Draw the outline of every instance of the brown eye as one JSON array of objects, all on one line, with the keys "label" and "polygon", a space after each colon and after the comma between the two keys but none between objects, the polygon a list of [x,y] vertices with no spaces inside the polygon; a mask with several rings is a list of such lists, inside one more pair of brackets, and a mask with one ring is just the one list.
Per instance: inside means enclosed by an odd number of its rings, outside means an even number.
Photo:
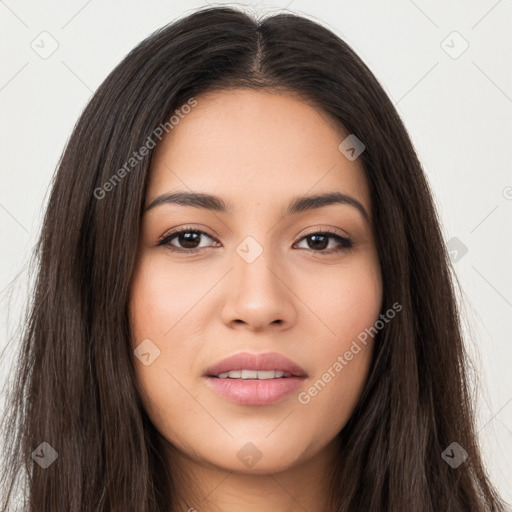
[{"label": "brown eye", "polygon": [[212,247],[209,245],[200,245],[204,238],[206,239],[213,240],[209,235],[202,231],[193,229],[183,229],[181,230],[172,232],[165,236],[158,244],[158,246],[165,246],[171,250],[179,252],[192,252],[207,247]]},{"label": "brown eye", "polygon": [[[171,251],[178,252],[192,253],[207,248],[213,247],[213,244],[208,245],[207,240],[213,241],[218,244],[219,242],[202,230],[182,228],[184,229],[173,231],[165,236],[158,242],[157,246],[164,246]],[[312,252],[329,255],[329,254],[351,248],[353,244],[351,240],[336,233],[328,231],[312,233],[302,238],[300,243],[305,240],[308,247],[300,247]],[[202,244],[203,240],[207,243]]]},{"label": "brown eye", "polygon": [[[327,232],[312,233],[302,238],[301,241],[306,239],[307,247],[302,247],[313,252],[325,253],[328,254],[342,250],[351,248],[353,244],[352,244],[351,240],[336,233],[327,231]],[[330,241],[334,240],[334,246],[329,247]],[[327,248],[334,249],[333,251],[326,251]],[[338,246],[336,249],[336,242]]]}]

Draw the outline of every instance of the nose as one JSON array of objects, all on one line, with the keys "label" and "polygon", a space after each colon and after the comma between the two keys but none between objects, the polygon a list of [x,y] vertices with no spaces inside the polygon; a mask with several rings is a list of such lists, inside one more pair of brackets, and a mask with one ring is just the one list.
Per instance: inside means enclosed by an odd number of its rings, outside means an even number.
[{"label": "nose", "polygon": [[268,250],[263,250],[262,254],[254,261],[249,263],[237,254],[234,255],[234,269],[228,274],[229,284],[222,310],[222,321],[230,328],[260,331],[268,329],[283,330],[290,328],[296,321],[297,313],[290,273],[286,271],[286,267]]}]

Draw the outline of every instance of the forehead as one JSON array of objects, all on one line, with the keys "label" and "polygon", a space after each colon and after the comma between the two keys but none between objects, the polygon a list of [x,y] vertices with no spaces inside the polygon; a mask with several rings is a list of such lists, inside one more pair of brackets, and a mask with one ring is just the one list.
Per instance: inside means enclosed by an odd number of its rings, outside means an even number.
[{"label": "forehead", "polygon": [[353,196],[361,202],[370,214],[371,207],[364,169],[359,159],[352,161],[344,156],[337,147],[349,134],[324,112],[290,94],[243,89],[204,93],[195,97],[197,104],[188,114],[180,116],[179,122],[165,136],[155,149],[149,178],[147,202],[159,194],[179,189],[197,192],[205,192],[223,197],[234,211],[250,203],[260,205],[286,203],[289,197],[336,190]]}]

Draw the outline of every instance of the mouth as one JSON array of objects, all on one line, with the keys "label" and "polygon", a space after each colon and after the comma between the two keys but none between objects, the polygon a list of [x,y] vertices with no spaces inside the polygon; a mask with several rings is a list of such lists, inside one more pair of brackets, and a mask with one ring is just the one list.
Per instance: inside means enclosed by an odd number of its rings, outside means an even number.
[{"label": "mouth", "polygon": [[277,353],[265,353],[259,354],[241,353],[223,360],[208,369],[205,374],[206,382],[212,390],[226,400],[243,405],[269,405],[282,400],[303,384],[308,375],[304,369],[289,359]]},{"label": "mouth", "polygon": [[237,379],[252,380],[256,379],[261,380],[265,380],[279,378],[288,378],[294,376],[287,372],[282,371],[278,370],[253,370],[243,369],[241,370],[232,370],[228,372],[224,372],[218,375],[212,376],[217,378],[224,379]]}]

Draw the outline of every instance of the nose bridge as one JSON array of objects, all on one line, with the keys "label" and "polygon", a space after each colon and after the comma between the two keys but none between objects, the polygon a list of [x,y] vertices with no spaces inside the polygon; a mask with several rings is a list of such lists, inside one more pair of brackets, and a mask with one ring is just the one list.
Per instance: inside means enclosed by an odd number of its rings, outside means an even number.
[{"label": "nose bridge", "polygon": [[273,322],[284,323],[290,322],[294,316],[294,310],[289,289],[285,285],[286,279],[284,267],[279,259],[278,251],[270,246],[270,237],[265,235],[257,235],[261,242],[254,236],[249,235],[240,242],[236,248],[233,257],[233,272],[231,273],[232,287],[224,309],[225,322],[243,322],[254,328],[260,328]]},{"label": "nose bridge", "polygon": [[242,280],[255,285],[260,284],[268,287],[275,278],[270,272],[268,267],[273,268],[280,265],[277,248],[272,246],[272,240],[275,235],[275,230],[271,229],[273,218],[273,213],[268,209],[264,209],[259,201],[246,204],[243,208],[241,218],[252,219],[248,226],[247,222],[244,227],[247,234],[238,244],[235,248],[235,272]]},{"label": "nose bridge", "polygon": [[249,234],[236,248],[236,255],[234,263],[235,269],[235,274],[238,285],[238,290],[257,296],[262,294],[269,295],[266,299],[268,301],[271,297],[282,292],[277,281],[276,270],[280,265],[277,255],[277,251],[270,244],[270,237],[258,235],[261,243],[253,236]]}]

